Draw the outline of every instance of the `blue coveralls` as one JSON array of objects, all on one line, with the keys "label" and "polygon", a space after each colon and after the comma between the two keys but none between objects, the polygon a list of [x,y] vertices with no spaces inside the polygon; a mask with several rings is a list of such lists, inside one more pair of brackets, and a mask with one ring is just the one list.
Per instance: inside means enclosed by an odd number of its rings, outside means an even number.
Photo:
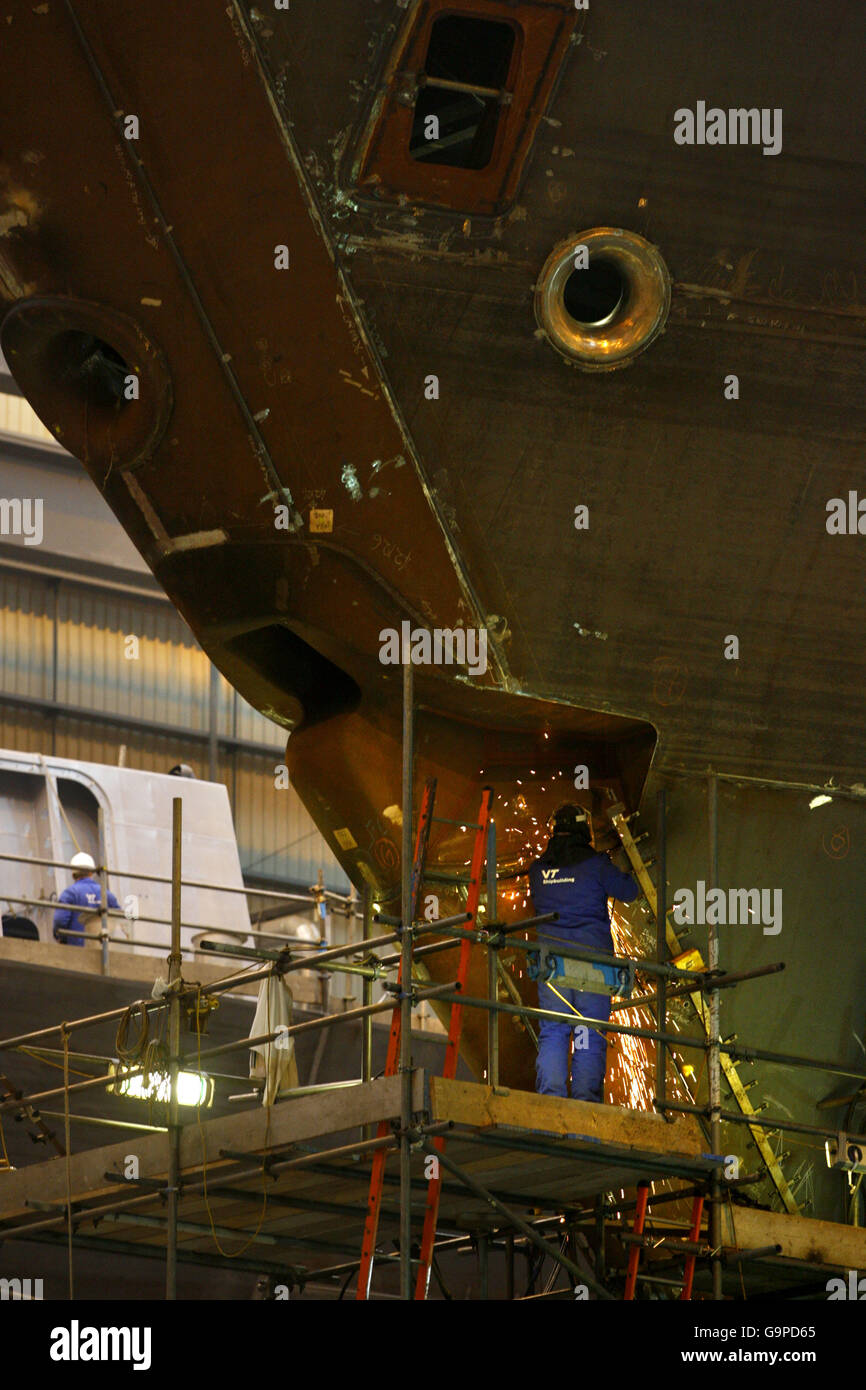
[{"label": "blue coveralls", "polygon": [[[604,854],[588,850],[586,858],[574,865],[549,865],[537,859],[530,868],[529,881],[534,913],[558,912],[558,922],[547,924],[538,932],[541,945],[560,940],[565,944],[614,952],[607,903],[609,897],[629,904],[638,896],[639,888],[630,875],[619,871]],[[569,1043],[575,1027],[564,1022],[540,1020],[536,1076],[538,1093],[567,1097]],[[607,1049],[606,1035],[589,1027],[587,1039],[577,1033],[572,1056],[571,1098],[603,1103]],[[585,1017],[607,1021],[610,1016],[610,995],[557,988],[561,999],[546,983],[538,982],[538,1007],[566,1013],[565,998]]]},{"label": "blue coveralls", "polygon": [[[85,909],[89,912],[99,911],[101,904],[101,888],[98,880],[90,877],[76,879],[71,886],[62,891],[59,899],[59,903],[74,905],[65,909],[59,908],[55,911],[53,921],[53,930],[55,938],[63,943],[79,947],[84,945],[84,937],[66,936],[58,936],[58,929],[83,933],[85,929],[75,908]],[[120,905],[114,894],[107,891],[107,905],[114,909],[118,909]]]}]

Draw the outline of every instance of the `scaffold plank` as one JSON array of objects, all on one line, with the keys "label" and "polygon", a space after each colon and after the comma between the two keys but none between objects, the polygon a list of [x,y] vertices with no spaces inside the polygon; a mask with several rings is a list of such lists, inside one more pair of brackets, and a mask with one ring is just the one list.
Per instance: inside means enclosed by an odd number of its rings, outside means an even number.
[{"label": "scaffold plank", "polygon": [[[182,1173],[200,1167],[203,1158],[202,1137],[205,1144],[209,1171],[214,1174],[214,1182],[231,1165],[219,1159],[221,1149],[249,1152],[251,1159],[267,1149],[271,1151],[400,1116],[400,1080],[398,1076],[289,1100],[270,1108],[259,1107],[226,1117],[185,1124],[181,1139],[180,1162]],[[152,1134],[71,1155],[70,1164],[70,1186],[74,1201],[112,1195],[118,1187],[105,1181],[105,1171],[123,1171],[127,1155],[136,1154],[140,1177],[164,1177],[168,1168],[168,1146],[165,1134]],[[34,1215],[26,1200],[38,1193],[40,1203],[65,1203],[67,1192],[66,1164],[58,1160],[37,1164],[6,1174],[0,1187],[0,1221],[18,1215]],[[423,1099],[423,1072],[414,1077],[419,1110]]]},{"label": "scaffold plank", "polygon": [[448,1119],[480,1128],[505,1126],[562,1136],[573,1134],[595,1141],[635,1147],[657,1153],[698,1156],[704,1148],[697,1126],[688,1117],[678,1117],[672,1123],[653,1113],[503,1088],[493,1089],[482,1084],[433,1077],[429,1080],[432,1119]]}]

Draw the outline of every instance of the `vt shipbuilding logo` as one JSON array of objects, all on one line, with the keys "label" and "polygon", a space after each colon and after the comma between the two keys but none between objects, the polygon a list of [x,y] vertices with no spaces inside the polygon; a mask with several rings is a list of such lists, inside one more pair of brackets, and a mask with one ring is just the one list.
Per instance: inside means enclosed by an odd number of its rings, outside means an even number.
[{"label": "vt shipbuilding logo", "polygon": [[762,145],[764,156],[777,156],[782,150],[782,109],[756,108],[708,108],[705,101],[697,101],[695,111],[682,107],[674,113],[674,141],[680,145]]},{"label": "vt shipbuilding logo", "polygon": [[381,664],[454,665],[466,666],[471,675],[483,675],[487,669],[487,629],[412,629],[409,621],[402,621],[400,632],[392,628],[382,630],[379,634],[380,648],[379,657]]},{"label": "vt shipbuilding logo", "polygon": [[558,886],[564,884],[573,884],[575,881],[574,877],[559,877],[559,868],[554,868],[550,869],[542,868],[542,877],[544,885]]},{"label": "vt shipbuilding logo", "polygon": [[51,1333],[50,1357],[54,1361],[119,1361],[132,1362],[134,1371],[147,1370],[151,1367],[151,1327],[107,1327],[81,1326],[78,1320],[72,1320],[68,1327],[55,1327]]}]

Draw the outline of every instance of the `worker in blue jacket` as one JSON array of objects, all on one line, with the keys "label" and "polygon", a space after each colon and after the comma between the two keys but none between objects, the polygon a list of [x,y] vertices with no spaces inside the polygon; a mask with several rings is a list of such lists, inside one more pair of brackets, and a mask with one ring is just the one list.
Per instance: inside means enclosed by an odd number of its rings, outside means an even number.
[{"label": "worker in blue jacket", "polygon": [[[101,911],[101,888],[99,880],[94,876],[96,867],[93,858],[85,852],[78,852],[69,863],[73,873],[73,884],[61,893],[59,902],[70,906],[58,908],[54,913],[53,930],[55,938],[65,944],[81,947],[85,944],[83,934],[79,937],[59,934],[63,932],[84,933],[85,927],[76,909],[83,910],[89,915]],[[114,894],[107,891],[107,905],[111,908],[118,909],[120,905]]]},{"label": "worker in blue jacket", "polygon": [[[638,896],[639,888],[630,875],[617,869],[606,854],[592,850],[590,830],[585,812],[577,805],[564,805],[555,814],[552,834],[545,853],[531,865],[529,879],[533,910],[538,915],[556,911],[559,920],[544,925],[538,941],[549,948],[556,942],[613,953],[608,906],[609,897],[628,904]],[[571,1098],[603,1103],[607,1050],[606,1035],[594,1029],[552,1020],[540,1020],[536,1077],[538,1093],[567,1097],[569,1047],[574,1033],[571,1075]],[[556,992],[540,979],[538,990],[540,1008],[569,1013],[565,1000],[584,1017],[609,1021],[611,996],[565,988]]]}]

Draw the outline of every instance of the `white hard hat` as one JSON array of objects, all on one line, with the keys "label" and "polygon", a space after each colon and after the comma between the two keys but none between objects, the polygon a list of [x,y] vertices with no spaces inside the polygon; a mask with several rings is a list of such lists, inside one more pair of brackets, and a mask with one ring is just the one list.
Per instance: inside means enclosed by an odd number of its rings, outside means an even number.
[{"label": "white hard hat", "polygon": [[80,869],[84,868],[94,870],[96,866],[94,860],[91,855],[85,852],[79,852],[74,855],[70,862],[70,867],[74,869]]}]

